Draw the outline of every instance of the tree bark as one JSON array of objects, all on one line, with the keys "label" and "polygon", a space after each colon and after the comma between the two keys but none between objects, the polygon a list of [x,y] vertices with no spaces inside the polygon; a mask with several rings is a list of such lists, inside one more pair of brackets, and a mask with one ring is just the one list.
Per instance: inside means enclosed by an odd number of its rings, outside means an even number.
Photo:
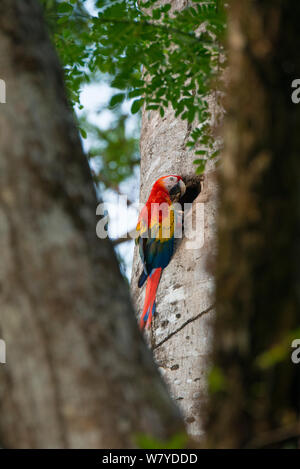
[{"label": "tree bark", "polygon": [[[201,209],[203,222],[193,241],[193,248],[191,248],[191,239],[185,237],[178,247],[170,263],[163,272],[157,294],[157,308],[148,340],[160,370],[168,385],[174,399],[179,405],[184,416],[188,432],[195,437],[199,437],[203,432],[201,410],[201,404],[206,403],[207,395],[205,374],[208,367],[208,357],[210,352],[211,322],[213,315],[214,291],[214,280],[210,267],[215,249],[216,184],[214,166],[208,164],[201,186],[201,192],[194,201],[193,208],[188,215],[195,217],[196,205],[203,204]],[[169,108],[162,119],[157,111],[143,111],[140,146],[141,150],[141,175],[140,202],[145,203],[155,180],[164,175],[173,174],[184,176],[185,182],[192,187],[200,182],[195,176],[196,166],[192,163],[196,156],[185,147],[191,132],[196,124],[190,125],[175,116],[173,110]],[[137,283],[141,270],[141,265],[138,253],[135,249],[132,280],[132,292],[138,314],[142,311],[144,299],[144,289],[138,289]],[[188,2],[184,0],[170,1],[173,9],[180,10],[187,6]],[[213,116],[212,125],[217,112],[214,95],[210,99]]]},{"label": "tree bark", "polygon": [[31,0],[2,0],[0,8],[0,69],[7,86],[7,104],[1,105],[0,120],[0,178],[0,219],[2,260],[0,271],[0,336],[6,341],[7,363],[1,366],[0,405],[1,409],[0,430],[1,446],[13,448],[124,448],[136,445],[135,435],[148,434],[163,441],[182,428],[178,411],[171,401],[138,330],[126,286],[120,274],[111,243],[96,237],[96,198],[87,161],[83,154],[78,134],[66,102],[60,67],[45,30],[38,2]]},{"label": "tree bark", "polygon": [[225,146],[220,173],[220,211],[218,223],[217,300],[217,314],[213,358],[219,383],[211,397],[209,417],[207,423],[209,445],[213,447],[280,447],[287,441],[295,445],[300,433],[299,417],[300,381],[299,366],[291,362],[292,338],[299,338],[299,287],[300,283],[299,260],[300,206],[299,191],[300,169],[300,107],[292,102],[292,81],[300,74],[299,2],[232,0],[230,4],[229,32],[230,82],[224,138]]}]

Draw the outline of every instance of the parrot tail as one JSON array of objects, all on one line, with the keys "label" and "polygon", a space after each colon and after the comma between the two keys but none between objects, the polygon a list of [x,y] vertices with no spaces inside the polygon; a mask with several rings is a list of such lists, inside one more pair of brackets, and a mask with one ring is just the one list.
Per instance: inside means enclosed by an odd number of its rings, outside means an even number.
[{"label": "parrot tail", "polygon": [[149,328],[151,324],[152,317],[155,311],[155,300],[157,288],[160,280],[162,268],[157,268],[153,270],[148,278],[146,288],[145,299],[143,311],[140,321],[140,329],[143,330],[145,326]]},{"label": "parrot tail", "polygon": [[141,288],[145,282],[148,277],[148,276],[145,272],[144,270],[143,270],[139,278],[138,283],[138,287]]}]

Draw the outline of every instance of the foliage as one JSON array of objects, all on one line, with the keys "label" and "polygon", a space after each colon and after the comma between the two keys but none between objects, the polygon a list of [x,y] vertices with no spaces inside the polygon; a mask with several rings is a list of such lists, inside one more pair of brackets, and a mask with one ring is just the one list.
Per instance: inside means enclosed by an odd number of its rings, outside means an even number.
[{"label": "foliage", "polygon": [[184,449],[188,442],[188,437],[186,433],[177,433],[172,436],[168,441],[162,441],[150,435],[140,434],[135,437],[138,448],[143,449]]},{"label": "foliage", "polygon": [[[85,0],[72,0],[68,2],[53,0],[39,0],[44,4],[49,25],[52,29],[54,41],[64,66],[65,76],[70,98],[74,105],[79,103],[79,95],[82,84],[92,79],[99,71],[111,77],[111,85],[118,91],[110,100],[111,107],[118,107],[125,99],[134,99],[131,109],[132,113],[137,113],[144,104],[149,111],[157,110],[163,118],[166,109],[171,105],[177,115],[195,127],[191,134],[190,147],[195,147],[197,155],[202,155],[196,161],[198,172],[203,172],[206,159],[216,156],[208,126],[209,112],[207,99],[213,78],[216,78],[220,65],[221,41],[225,28],[225,15],[222,0],[195,0],[182,11],[173,11],[168,3],[162,5],[156,0],[149,0],[137,2],[133,0],[96,0],[93,15],[84,8]],[[196,148],[205,144],[206,151]]]},{"label": "foliage", "polygon": [[[91,145],[88,155],[91,162],[96,182],[101,183],[107,188],[111,188],[117,190],[120,183],[132,175],[134,167],[140,163],[138,139],[135,135],[131,135],[126,132],[126,123],[128,118],[127,114],[120,111],[114,114],[115,120],[108,129],[103,130],[89,121],[86,115],[83,115],[80,120],[80,124],[87,132],[90,137]],[[115,158],[118,154],[118,159]]]},{"label": "foliage", "polygon": [[289,358],[291,354],[291,344],[295,337],[300,337],[300,328],[292,331],[285,335],[281,340],[276,343],[271,347],[262,353],[256,358],[255,362],[258,367],[263,370],[269,369],[273,367],[277,364],[283,362]]},{"label": "foliage", "polygon": [[217,393],[225,390],[226,388],[226,379],[222,371],[219,367],[215,366],[213,366],[210,370],[208,374],[208,380],[209,392],[212,393]]},{"label": "foliage", "polygon": [[80,94],[83,84],[91,82],[92,77],[91,71],[88,66],[91,52],[94,46],[93,39],[90,34],[90,19],[87,11],[84,7],[84,0],[70,0],[67,2],[60,0],[39,0],[43,6],[45,15],[52,37],[54,43],[64,68],[65,80],[69,94],[69,98],[73,105],[76,103],[80,106]]},{"label": "foliage", "polygon": [[[109,83],[112,77],[105,77],[97,70],[92,70],[89,65],[94,49],[94,39],[90,32],[90,26],[91,16],[85,8],[83,0],[65,2],[61,0],[40,0],[43,6],[48,26],[54,43],[64,68],[65,81],[69,99],[75,110],[81,111],[83,107],[80,102],[80,96],[83,86],[94,82]],[[100,182],[107,188],[118,189],[118,184],[133,174],[133,168],[139,164],[138,137],[136,132],[128,132],[126,128],[126,118],[129,116],[123,113],[120,105],[116,107],[117,99],[112,102],[111,109],[113,113],[112,125],[105,130],[103,130],[91,123],[87,114],[77,114],[78,127],[83,139],[89,138],[90,147],[88,152],[88,156],[91,162],[95,181]],[[102,112],[104,108],[98,108],[98,114]]]}]

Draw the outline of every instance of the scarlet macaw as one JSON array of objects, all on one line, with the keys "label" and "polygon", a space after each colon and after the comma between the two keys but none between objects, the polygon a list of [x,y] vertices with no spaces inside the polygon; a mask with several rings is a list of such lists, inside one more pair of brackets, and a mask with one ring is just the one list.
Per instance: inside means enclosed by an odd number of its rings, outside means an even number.
[{"label": "scarlet macaw", "polygon": [[175,175],[163,176],[155,182],[152,188],[149,198],[140,213],[138,223],[136,228],[138,235],[136,239],[136,243],[139,247],[139,251],[143,266],[143,270],[138,282],[139,288],[147,281],[144,306],[140,321],[140,328],[150,327],[152,318],[155,311],[155,300],[157,288],[160,280],[162,270],[169,264],[174,250],[174,235],[176,220],[176,212],[173,204],[185,193],[186,187],[181,177]]}]

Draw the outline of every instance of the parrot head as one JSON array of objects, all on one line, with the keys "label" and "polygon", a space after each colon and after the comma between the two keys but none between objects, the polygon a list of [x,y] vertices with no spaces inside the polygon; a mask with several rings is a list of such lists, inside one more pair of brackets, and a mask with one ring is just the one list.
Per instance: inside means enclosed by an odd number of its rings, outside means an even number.
[{"label": "parrot head", "polygon": [[176,175],[167,175],[169,176],[164,176],[157,180],[154,185],[153,188],[158,189],[162,189],[166,190],[169,194],[172,201],[176,201],[180,199],[184,194],[186,190],[186,187],[181,177]]}]

